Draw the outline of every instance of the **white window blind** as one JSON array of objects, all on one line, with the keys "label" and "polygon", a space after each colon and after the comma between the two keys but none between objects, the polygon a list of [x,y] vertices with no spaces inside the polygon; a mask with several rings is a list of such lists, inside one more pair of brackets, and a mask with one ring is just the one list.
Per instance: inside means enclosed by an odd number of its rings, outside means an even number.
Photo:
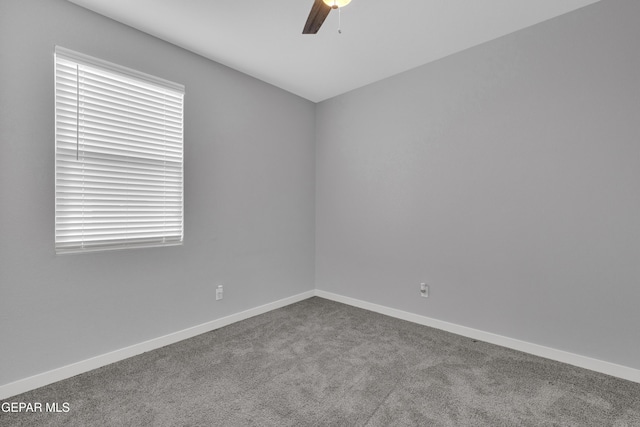
[{"label": "white window blind", "polygon": [[55,245],[57,253],[181,244],[183,237],[183,109],[184,87],[179,85],[56,46],[55,55],[55,198],[56,202]]}]

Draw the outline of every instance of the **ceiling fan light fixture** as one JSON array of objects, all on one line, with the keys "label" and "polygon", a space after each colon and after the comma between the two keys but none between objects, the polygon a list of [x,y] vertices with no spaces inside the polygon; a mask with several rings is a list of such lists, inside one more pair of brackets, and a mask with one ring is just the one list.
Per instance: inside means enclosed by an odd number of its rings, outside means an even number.
[{"label": "ceiling fan light fixture", "polygon": [[333,9],[340,8],[345,6],[351,2],[351,0],[323,0],[324,3],[328,6],[332,7]]}]

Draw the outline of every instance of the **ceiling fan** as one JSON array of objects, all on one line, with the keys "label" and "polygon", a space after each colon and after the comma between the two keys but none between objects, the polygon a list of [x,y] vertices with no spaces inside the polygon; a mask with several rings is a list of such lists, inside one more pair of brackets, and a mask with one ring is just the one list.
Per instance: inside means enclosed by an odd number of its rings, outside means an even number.
[{"label": "ceiling fan", "polygon": [[337,9],[347,5],[352,0],[314,0],[312,7],[304,27],[302,34],[316,34],[322,25],[332,8],[333,9]]}]

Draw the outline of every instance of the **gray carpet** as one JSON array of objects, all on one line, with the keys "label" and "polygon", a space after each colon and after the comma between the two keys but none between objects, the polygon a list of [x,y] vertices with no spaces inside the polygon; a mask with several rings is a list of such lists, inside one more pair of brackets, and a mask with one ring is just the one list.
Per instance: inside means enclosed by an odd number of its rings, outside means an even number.
[{"label": "gray carpet", "polygon": [[380,426],[640,426],[640,384],[618,379],[344,305],[316,297],[245,321],[8,399],[13,402],[69,402],[69,413],[0,414],[0,426]]}]

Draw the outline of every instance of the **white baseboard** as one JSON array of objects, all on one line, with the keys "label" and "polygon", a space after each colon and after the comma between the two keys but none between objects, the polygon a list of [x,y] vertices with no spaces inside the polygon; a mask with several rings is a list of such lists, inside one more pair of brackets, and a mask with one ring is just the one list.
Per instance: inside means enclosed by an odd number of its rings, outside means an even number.
[{"label": "white baseboard", "polygon": [[470,338],[498,345],[564,363],[602,373],[634,382],[640,383],[640,370],[564,351],[503,336],[419,315],[348,297],[316,289],[314,295],[320,297],[371,311],[453,333]]},{"label": "white baseboard", "polygon": [[0,386],[0,399],[5,399],[109,364],[172,344],[231,324],[243,320],[316,296],[408,321],[509,348],[631,381],[640,383],[640,370],[575,354],[499,335],[483,331],[372,303],[316,289],[299,294],[186,329],[65,366]]},{"label": "white baseboard", "polygon": [[306,292],[263,305],[225,317],[163,336],[84,360],[20,380],[0,386],[0,399],[5,399],[79,374],[153,350],[217,329],[239,321],[243,320],[313,297],[315,293],[312,289],[311,291]]}]

